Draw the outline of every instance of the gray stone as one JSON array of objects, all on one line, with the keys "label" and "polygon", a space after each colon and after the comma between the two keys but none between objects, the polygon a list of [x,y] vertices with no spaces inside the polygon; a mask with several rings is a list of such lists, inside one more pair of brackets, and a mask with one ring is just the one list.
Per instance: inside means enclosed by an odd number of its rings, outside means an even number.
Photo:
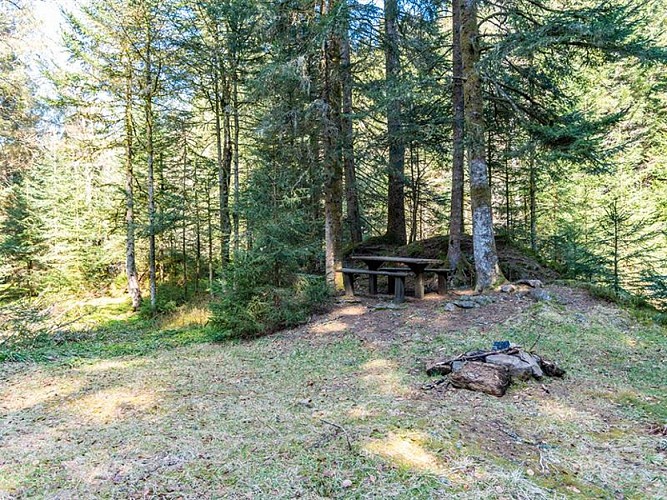
[{"label": "gray stone", "polygon": [[541,368],[539,363],[539,359],[536,358],[530,354],[524,351],[519,351],[518,355],[521,360],[527,363],[531,366],[533,376],[538,379],[542,378],[544,374]]},{"label": "gray stone", "polygon": [[464,366],[465,362],[461,361],[455,361],[451,363],[451,372],[456,372],[460,370]]},{"label": "gray stone", "polygon": [[522,279],[515,282],[518,284],[524,284],[529,286],[532,288],[541,288],[543,283],[539,280],[535,279]]},{"label": "gray stone", "polygon": [[471,300],[459,300],[452,303],[456,306],[463,309],[472,309],[476,307],[479,307],[479,304]]},{"label": "gray stone", "polygon": [[486,357],[486,362],[492,364],[506,367],[508,369],[511,376],[523,380],[531,378],[533,375],[533,370],[531,365],[522,360],[517,357],[504,354],[494,354]]},{"label": "gray stone", "polygon": [[541,288],[535,288],[530,291],[530,297],[537,302],[549,301],[553,300],[550,294],[545,290]]},{"label": "gray stone", "polygon": [[456,310],[458,308],[452,303],[450,302],[444,305],[443,309],[446,312],[452,312]]},{"label": "gray stone", "polygon": [[514,285],[510,284],[505,284],[500,287],[500,291],[503,293],[513,293],[516,291],[516,287]]}]

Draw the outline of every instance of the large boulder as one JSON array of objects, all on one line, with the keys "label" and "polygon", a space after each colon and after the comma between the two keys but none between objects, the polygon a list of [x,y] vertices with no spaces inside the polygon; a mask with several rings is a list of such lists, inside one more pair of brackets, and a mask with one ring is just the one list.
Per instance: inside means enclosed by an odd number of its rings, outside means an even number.
[{"label": "large boulder", "polygon": [[494,354],[486,357],[486,362],[495,365],[501,366],[506,368],[511,376],[512,377],[525,380],[531,378],[533,375],[533,368],[530,363],[524,361],[518,357],[505,354]]},{"label": "large boulder", "polygon": [[454,387],[483,392],[492,395],[500,397],[504,395],[511,380],[509,372],[507,368],[503,366],[474,361],[464,362],[459,370],[453,371],[450,375],[450,382]]}]

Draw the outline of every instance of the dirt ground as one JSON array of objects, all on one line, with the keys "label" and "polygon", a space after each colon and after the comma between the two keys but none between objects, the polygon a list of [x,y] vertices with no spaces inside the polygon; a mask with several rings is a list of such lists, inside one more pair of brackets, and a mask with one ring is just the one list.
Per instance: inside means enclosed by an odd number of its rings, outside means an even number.
[{"label": "dirt ground", "polygon": [[[665,498],[667,465],[664,436],[650,430],[665,424],[667,381],[664,370],[667,337],[663,328],[638,323],[628,314],[577,289],[550,286],[551,301],[538,303],[523,294],[492,294],[493,302],[475,309],[446,311],[444,305],[470,292],[461,291],[444,298],[433,294],[395,308],[389,301],[367,298],[340,302],[333,311],[298,328],[253,341],[196,345],[142,356],[102,359],[78,364],[0,365],[0,498],[632,498]],[[462,390],[426,390],[425,363],[505,339],[530,347],[558,361],[568,372],[565,378],[515,383],[503,399]]]}]

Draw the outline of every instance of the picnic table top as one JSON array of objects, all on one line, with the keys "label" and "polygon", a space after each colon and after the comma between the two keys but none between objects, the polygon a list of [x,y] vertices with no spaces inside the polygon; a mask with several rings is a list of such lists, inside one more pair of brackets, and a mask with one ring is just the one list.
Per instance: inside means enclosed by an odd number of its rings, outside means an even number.
[{"label": "picnic table top", "polygon": [[354,260],[369,261],[392,262],[408,264],[423,264],[423,265],[444,263],[443,261],[438,259],[414,258],[408,257],[386,256],[367,255],[354,255],[349,257]]}]

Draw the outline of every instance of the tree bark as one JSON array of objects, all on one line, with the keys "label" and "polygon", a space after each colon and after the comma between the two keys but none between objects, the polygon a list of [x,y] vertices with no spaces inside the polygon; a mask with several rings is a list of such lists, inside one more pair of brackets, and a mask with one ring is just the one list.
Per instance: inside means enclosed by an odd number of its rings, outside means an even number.
[{"label": "tree bark", "polygon": [[136,266],[135,247],[134,189],[133,188],[134,177],[133,166],[133,135],[134,133],[131,109],[132,103],[132,70],[128,62],[128,73],[126,77],[125,100],[125,148],[126,152],[125,159],[125,186],[126,208],[126,272],[128,283],[128,291],[131,298],[133,311],[137,311],[141,305],[142,299],[137,270]]},{"label": "tree bark", "polygon": [[[341,102],[342,98],[341,77],[341,46],[340,37],[335,31],[330,33],[324,45],[323,62],[324,69],[323,100],[324,104],[323,131],[325,182],[324,196],[325,212],[325,270],[327,282],[337,291],[343,290],[343,274],[339,272],[342,267],[342,209],[343,187],[343,169],[341,149]],[[326,7],[328,12],[333,11],[336,0],[328,0]]]},{"label": "tree bark", "polygon": [[469,172],[473,225],[473,248],[476,276],[476,293],[491,288],[504,279],[498,264],[494,233],[490,189],[486,156],[485,129],[483,110],[482,84],[478,66],[480,58],[479,33],[477,18],[477,0],[463,0],[462,7],[461,42],[464,80],[465,128],[467,133],[469,156]]},{"label": "tree bark", "polygon": [[399,38],[397,24],[399,12],[397,0],[385,0],[385,38],[387,117],[387,133],[389,149],[388,177],[387,228],[386,237],[397,244],[406,244],[405,204],[404,195],[404,164],[405,148],[402,135],[400,90],[399,88],[401,67],[399,49]]},{"label": "tree bark", "polygon": [[150,20],[147,15],[146,24],[145,80],[144,100],[144,104],[146,135],[146,147],[148,178],[148,205],[149,227],[149,272],[150,292],[151,310],[155,312],[157,305],[156,268],[156,259],[155,216],[156,212],[154,190],[154,155],[153,132],[154,119],[153,112],[154,84],[154,77],[152,59],[152,38]]},{"label": "tree bark", "polygon": [[349,32],[349,14],[346,9],[345,21],[341,43],[342,100],[342,149],[345,179],[345,189],[347,209],[347,221],[352,242],[356,244],[361,242],[363,237],[359,202],[356,178],[356,169],[354,157],[354,141],[352,116],[353,110],[353,79],[351,67],[351,62]]},{"label": "tree bark", "polygon": [[452,170],[451,202],[450,211],[449,237],[447,259],[450,269],[457,270],[461,261],[461,241],[463,230],[464,166],[464,129],[465,115],[463,81],[463,65],[461,47],[461,0],[452,0],[452,27],[453,47],[452,51],[453,73],[452,103],[453,109],[453,137]]}]

